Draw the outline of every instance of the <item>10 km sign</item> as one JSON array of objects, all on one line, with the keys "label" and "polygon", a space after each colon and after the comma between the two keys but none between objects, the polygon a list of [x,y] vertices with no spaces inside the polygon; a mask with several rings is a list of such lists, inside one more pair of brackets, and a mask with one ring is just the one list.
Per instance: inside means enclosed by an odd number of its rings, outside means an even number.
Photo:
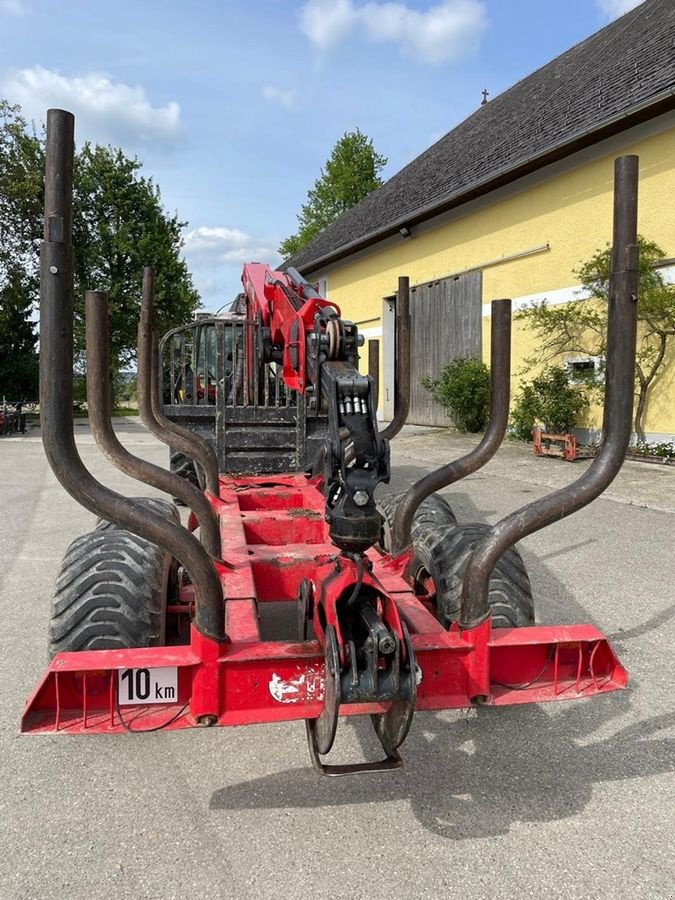
[{"label": "10 km sign", "polygon": [[177,701],[177,667],[160,667],[156,668],[138,668],[118,670],[118,701],[120,705],[155,704],[172,703]]}]

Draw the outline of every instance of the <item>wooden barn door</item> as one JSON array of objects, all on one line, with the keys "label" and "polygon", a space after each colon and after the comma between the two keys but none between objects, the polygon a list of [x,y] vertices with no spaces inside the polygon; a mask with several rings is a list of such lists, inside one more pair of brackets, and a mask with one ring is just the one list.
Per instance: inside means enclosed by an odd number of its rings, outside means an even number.
[{"label": "wooden barn door", "polygon": [[452,423],[444,408],[432,400],[431,394],[421,383],[427,377],[438,377],[443,367],[456,357],[481,358],[482,272],[474,271],[463,275],[429,282],[410,289],[412,371],[411,400],[408,423],[446,426]]}]

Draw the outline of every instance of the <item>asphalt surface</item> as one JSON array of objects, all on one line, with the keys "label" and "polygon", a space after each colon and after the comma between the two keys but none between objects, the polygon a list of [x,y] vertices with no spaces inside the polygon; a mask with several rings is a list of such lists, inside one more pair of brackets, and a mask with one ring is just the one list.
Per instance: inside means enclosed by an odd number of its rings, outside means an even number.
[{"label": "asphalt surface", "polygon": [[[62,491],[48,467],[36,430],[27,435],[0,439],[0,613],[3,621],[0,656],[0,897],[4,900],[43,898],[314,898],[455,897],[672,898],[675,894],[675,715],[673,651],[675,644],[675,469],[628,462],[606,496],[571,518],[525,540],[520,547],[531,573],[539,622],[593,622],[609,636],[630,675],[629,689],[586,701],[418,715],[403,750],[405,770],[369,777],[318,780],[310,768],[302,723],[140,735],[76,737],[21,737],[17,733],[22,707],[45,667],[47,622],[54,579],[68,542],[93,526],[93,518]],[[579,475],[586,464],[535,459],[520,445],[506,445],[487,467],[446,493],[461,521],[490,521]],[[437,430],[410,428],[392,443],[396,488],[467,449],[472,441]],[[139,487],[111,469],[97,452],[86,426],[75,427],[84,462],[109,485],[138,496]],[[349,762],[376,750],[366,721],[340,723],[337,755]],[[117,423],[121,438],[132,451],[163,464],[166,450],[130,419]]]}]

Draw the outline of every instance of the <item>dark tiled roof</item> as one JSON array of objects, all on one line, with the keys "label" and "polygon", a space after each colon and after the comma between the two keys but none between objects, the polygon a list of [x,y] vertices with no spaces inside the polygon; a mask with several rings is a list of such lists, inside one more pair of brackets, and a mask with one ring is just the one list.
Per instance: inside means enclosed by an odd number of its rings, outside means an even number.
[{"label": "dark tiled roof", "polygon": [[287,262],[306,274],[399,231],[402,224],[415,224],[559,158],[675,106],[675,0],[649,0],[566,52],[487,103],[340,218]]}]

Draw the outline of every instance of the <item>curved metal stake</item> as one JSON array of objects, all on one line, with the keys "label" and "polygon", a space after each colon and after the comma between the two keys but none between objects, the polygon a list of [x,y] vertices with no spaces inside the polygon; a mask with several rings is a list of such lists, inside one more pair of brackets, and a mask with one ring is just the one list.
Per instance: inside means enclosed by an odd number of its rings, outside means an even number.
[{"label": "curved metal stake", "polygon": [[[170,420],[164,415],[161,400],[161,391],[160,374],[161,368],[160,339],[157,333],[153,331],[151,339],[150,408],[153,416],[159,427],[171,436],[170,440],[163,439],[170,446],[179,449],[193,460],[200,484],[213,496],[219,496],[219,490],[215,493],[209,489],[205,471],[198,457],[187,452],[188,445],[186,441],[191,442],[193,438],[205,445],[209,450],[215,454],[210,444],[202,437]],[[214,471],[218,471],[217,464]]]},{"label": "curved metal stake", "polygon": [[637,234],[638,156],[628,155],[615,160],[613,245],[608,317],[606,387],[601,448],[586,472],[573,483],[517,510],[494,525],[478,546],[469,560],[463,581],[459,622],[461,630],[474,628],[489,617],[488,593],[491,573],[497,561],[507,549],[522,538],[573,513],[588,504],[604,491],[620,470],[630,441],[632,413],[637,325],[637,296],[639,279]]},{"label": "curved metal stake", "polygon": [[114,431],[110,417],[108,295],[104,292],[87,291],[85,297],[86,326],[87,394],[89,405],[89,423],[97,445],[116,467],[131,477],[180,499],[194,512],[200,525],[200,538],[208,553],[215,559],[220,559],[221,549],[219,522],[214,510],[202,492],[189,481],[132,454],[121,444]]},{"label": "curved metal stake", "polygon": [[466,455],[428,474],[413,484],[401,499],[396,509],[392,526],[392,555],[398,555],[410,546],[410,530],[415,513],[420,505],[429,495],[450,485],[481,468],[493,457],[503,441],[508,422],[510,390],[511,342],[511,299],[494,300],[491,305],[490,413],[487,428],[479,444]]},{"label": "curved metal stake", "polygon": [[169,446],[173,446],[197,462],[202,468],[205,474],[207,490],[215,497],[219,497],[219,474],[216,454],[212,446],[202,437],[172,423],[160,412],[158,398],[153,406],[152,378],[151,373],[153,368],[152,335],[152,325],[154,309],[154,272],[152,267],[144,267],[141,307],[141,316],[138,329],[138,349],[137,353],[138,375],[137,381],[139,405],[142,420],[148,429],[160,440]]},{"label": "curved metal stake", "polygon": [[400,275],[398,282],[398,288],[396,306],[396,331],[394,416],[392,420],[383,430],[380,434],[383,439],[389,440],[399,433],[408,418],[410,401],[411,361],[411,340],[410,299],[409,277]]},{"label": "curved metal stake", "polygon": [[104,487],[84,466],[76,448],[72,424],[73,318],[72,219],[72,180],[74,149],[74,117],[68,112],[53,109],[48,111],[47,128],[45,184],[45,226],[40,258],[40,400],[42,440],[50,466],[63,487],[82,505],[93,513],[166,549],[184,566],[195,586],[195,626],[202,634],[215,641],[224,640],[224,602],[219,577],[208,554],[198,541],[183,528],[154,511]]}]

